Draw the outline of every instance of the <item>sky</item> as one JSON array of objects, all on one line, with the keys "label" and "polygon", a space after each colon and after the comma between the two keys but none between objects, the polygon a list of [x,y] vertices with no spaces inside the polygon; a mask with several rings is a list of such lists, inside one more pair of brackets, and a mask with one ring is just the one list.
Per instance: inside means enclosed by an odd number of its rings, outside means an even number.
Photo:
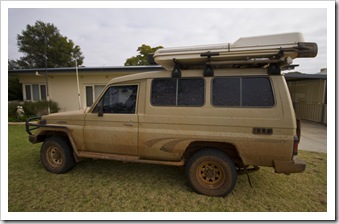
[{"label": "sky", "polygon": [[240,8],[238,3],[235,8],[228,8],[233,4],[214,2],[214,4],[208,4],[209,8],[196,8],[195,4],[189,3],[183,8],[114,8],[110,6],[103,8],[47,8],[34,8],[34,5],[29,8],[8,8],[8,59],[18,60],[21,55],[18,51],[16,36],[24,31],[27,25],[34,25],[37,20],[54,24],[59,30],[62,35],[67,37],[80,47],[85,59],[83,65],[87,67],[108,66],[123,66],[127,58],[137,55],[137,48],[143,44],[155,47],[160,45],[166,47],[175,47],[208,44],[232,43],[241,37],[294,32],[302,32],[306,42],[314,42],[318,44],[318,53],[317,58],[295,59],[293,64],[299,64],[296,70],[305,73],[316,73],[327,66],[327,32],[329,28],[327,18],[327,7],[322,8],[319,4],[314,8]]}]

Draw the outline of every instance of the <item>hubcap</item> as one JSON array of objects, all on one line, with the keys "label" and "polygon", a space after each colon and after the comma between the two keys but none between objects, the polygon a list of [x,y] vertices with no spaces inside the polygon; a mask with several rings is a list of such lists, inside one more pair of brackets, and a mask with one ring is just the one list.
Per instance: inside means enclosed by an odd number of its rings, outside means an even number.
[{"label": "hubcap", "polygon": [[63,160],[62,156],[59,149],[56,147],[50,147],[47,152],[47,157],[48,161],[51,165],[55,167],[59,167],[62,164]]},{"label": "hubcap", "polygon": [[211,161],[207,161],[202,163],[198,166],[198,167],[196,171],[196,176],[199,182],[206,187],[214,189],[219,187],[224,183],[225,179],[225,173],[223,169],[218,163]]}]

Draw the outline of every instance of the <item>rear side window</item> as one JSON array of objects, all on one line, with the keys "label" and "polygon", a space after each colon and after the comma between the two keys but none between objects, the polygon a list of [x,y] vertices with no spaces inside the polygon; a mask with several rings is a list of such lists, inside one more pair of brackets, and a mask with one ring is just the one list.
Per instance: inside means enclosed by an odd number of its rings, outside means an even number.
[{"label": "rear side window", "polygon": [[163,78],[159,79],[155,79],[152,81],[151,100],[151,104],[155,106],[203,106],[205,99],[205,86],[204,79],[200,78],[183,78],[179,79],[167,78]]},{"label": "rear side window", "polygon": [[266,77],[221,77],[219,78],[214,78],[212,85],[212,103],[214,106],[233,107],[270,107],[274,105],[274,97],[270,80]]}]

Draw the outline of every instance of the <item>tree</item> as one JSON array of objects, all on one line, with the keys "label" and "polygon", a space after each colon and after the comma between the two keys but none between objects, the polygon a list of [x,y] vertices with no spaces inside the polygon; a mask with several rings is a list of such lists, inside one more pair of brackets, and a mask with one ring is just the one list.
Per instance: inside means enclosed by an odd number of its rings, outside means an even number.
[{"label": "tree", "polygon": [[17,61],[13,60],[8,60],[8,70],[11,70],[20,69],[19,65],[18,65]]},{"label": "tree", "polygon": [[142,46],[138,47],[137,52],[138,50],[139,54],[130,58],[127,59],[125,63],[125,66],[142,65],[150,65],[149,61],[148,60],[148,55],[153,53],[158,49],[163,48],[162,46],[158,46],[153,48],[148,45],[143,44]]},{"label": "tree", "polygon": [[13,76],[9,76],[8,79],[8,100],[11,101],[21,101],[23,100],[22,85],[19,81],[18,77]]},{"label": "tree", "polygon": [[[22,101],[23,97],[22,88],[22,86],[19,82],[19,81],[18,77],[13,76],[9,76],[8,79],[8,100],[11,101]],[[19,67],[15,60],[8,60],[8,70],[14,70],[19,68]]]},{"label": "tree", "polygon": [[43,68],[46,66],[50,68],[57,67],[71,67],[75,66],[74,58],[80,66],[83,62],[84,56],[83,56],[79,46],[74,44],[74,42],[66,37],[60,34],[59,30],[54,25],[49,23],[45,23],[41,21],[36,21],[35,26],[27,25],[25,30],[21,32],[23,33],[17,35],[17,43],[19,48],[19,52],[21,52],[25,55],[15,62],[19,68]]}]

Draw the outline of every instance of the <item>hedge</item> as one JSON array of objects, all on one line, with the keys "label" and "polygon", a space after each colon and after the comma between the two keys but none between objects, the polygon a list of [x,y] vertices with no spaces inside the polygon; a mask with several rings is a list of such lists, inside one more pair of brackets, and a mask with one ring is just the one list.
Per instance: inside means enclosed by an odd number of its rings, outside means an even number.
[{"label": "hedge", "polygon": [[[46,115],[48,110],[48,104],[50,108],[50,113],[54,113],[59,112],[60,108],[57,102],[53,101],[38,101],[34,102],[30,101],[20,102],[14,101],[16,102],[9,102],[8,107],[8,121],[10,122],[14,122],[25,121],[27,117],[28,118],[30,117]],[[24,115],[22,116],[18,116],[17,111],[17,106],[22,106],[22,107],[24,111]]]}]

